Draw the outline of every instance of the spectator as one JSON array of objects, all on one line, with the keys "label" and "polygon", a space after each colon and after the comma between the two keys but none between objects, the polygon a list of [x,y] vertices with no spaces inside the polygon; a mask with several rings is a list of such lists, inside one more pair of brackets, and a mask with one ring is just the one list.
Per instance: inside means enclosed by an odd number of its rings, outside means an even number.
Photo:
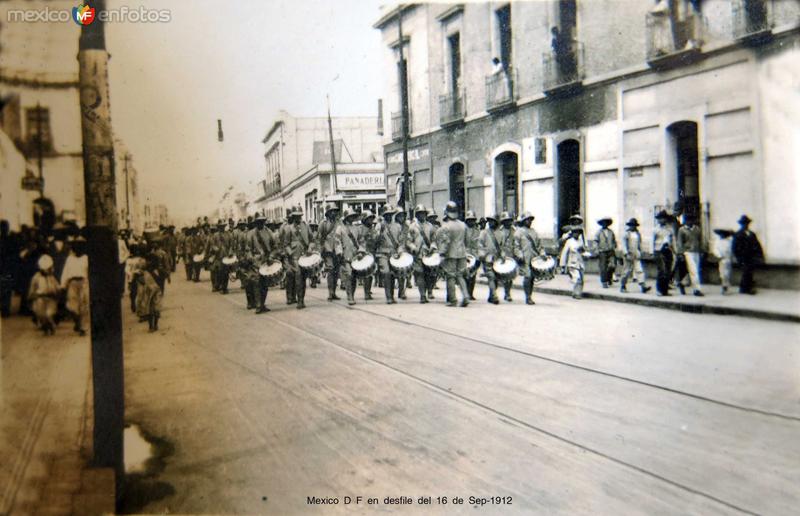
[{"label": "spectator", "polygon": [[70,253],[66,260],[61,280],[61,284],[66,292],[66,300],[65,307],[74,322],[74,331],[83,336],[89,324],[89,295],[88,272],[88,258],[86,254],[86,241],[82,236],[78,236],[72,243]]},{"label": "spectator", "polygon": [[755,233],[749,230],[749,226],[752,221],[747,215],[742,215],[738,221],[740,228],[734,235],[732,244],[733,248],[733,253],[742,270],[740,286],[739,292],[752,295],[756,293],[753,275],[754,270],[757,265],[763,262],[764,256],[762,247]]},{"label": "spectator", "polygon": [[[696,224],[696,217],[689,214],[686,218],[686,224],[679,229],[677,237],[677,242],[678,254],[682,254],[691,280],[694,296],[703,296],[701,279],[700,274],[702,246],[702,237],[700,229]],[[679,283],[681,289],[681,293],[684,293],[683,284]]]},{"label": "spectator", "polygon": [[714,231],[718,237],[715,243],[714,249],[714,253],[718,260],[719,271],[721,286],[721,294],[726,295],[731,285],[731,276],[733,253],[733,231],[726,229],[715,229]]},{"label": "spectator", "polygon": [[47,335],[54,335],[56,324],[54,318],[56,314],[60,291],[58,282],[54,276],[53,261],[49,255],[44,254],[37,260],[39,271],[32,277],[27,297],[34,314],[37,325]]}]

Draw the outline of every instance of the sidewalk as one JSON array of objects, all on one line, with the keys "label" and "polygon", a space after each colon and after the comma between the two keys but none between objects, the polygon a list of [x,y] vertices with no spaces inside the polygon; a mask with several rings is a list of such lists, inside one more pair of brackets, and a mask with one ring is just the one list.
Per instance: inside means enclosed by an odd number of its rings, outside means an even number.
[{"label": "sidewalk", "polygon": [[[738,294],[738,287],[734,286],[727,295],[723,296],[718,285],[703,285],[704,297],[691,296],[691,288],[687,289],[687,295],[680,295],[676,288],[670,291],[671,296],[661,297],[655,295],[655,282],[648,279],[648,285],[653,287],[648,294],[641,294],[638,284],[629,284],[627,294],[619,293],[619,282],[606,289],[602,288],[598,275],[587,274],[585,278],[584,293],[585,298],[655,307],[693,313],[707,313],[721,315],[735,315],[763,319],[800,323],[800,292],[789,290],[759,289],[755,296]],[[535,284],[534,292],[556,295],[572,295],[572,286],[567,275],[557,275],[553,280]],[[514,279],[514,288],[521,291],[521,278]],[[479,283],[486,283],[485,278],[478,277]]]},{"label": "sidewalk", "polygon": [[88,337],[79,337],[73,332],[71,323],[62,322],[55,335],[45,338],[35,328],[29,317],[13,316],[0,322],[0,493],[0,514],[41,514],[46,515],[101,514],[109,504],[98,503],[98,497],[113,504],[113,482],[111,492],[107,494],[107,486],[97,487],[97,471],[88,468],[92,440],[90,342]]}]

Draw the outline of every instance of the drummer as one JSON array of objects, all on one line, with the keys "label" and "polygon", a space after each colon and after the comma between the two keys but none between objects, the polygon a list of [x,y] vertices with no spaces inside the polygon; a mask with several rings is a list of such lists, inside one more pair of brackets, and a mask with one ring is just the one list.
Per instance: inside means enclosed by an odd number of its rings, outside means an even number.
[{"label": "drummer", "polygon": [[388,304],[395,304],[394,291],[394,275],[391,269],[389,261],[391,257],[399,255],[400,249],[400,244],[399,239],[403,228],[392,220],[397,212],[393,206],[387,204],[384,209],[383,214],[383,219],[378,235],[376,248],[378,264],[384,287],[386,302]]},{"label": "drummer", "polygon": [[[480,229],[478,228],[476,215],[474,211],[468,210],[465,216],[465,223],[467,227],[466,234],[467,241],[466,245],[467,249],[467,253],[471,255],[477,259],[479,255],[479,243]],[[473,273],[467,270],[466,277],[467,287],[470,300],[477,300],[474,296],[474,291],[477,275],[477,270]]]},{"label": "drummer", "polygon": [[[378,231],[375,225],[375,215],[369,210],[364,210],[361,214],[362,222],[360,228],[361,238],[364,242],[364,246],[367,253],[375,255],[378,241]],[[373,298],[371,291],[373,280],[372,274],[363,278],[364,300],[372,300]]]},{"label": "drummer", "polygon": [[281,235],[281,242],[285,257],[286,281],[287,304],[297,303],[296,308],[301,309],[305,308],[304,302],[306,282],[308,272],[299,267],[298,261],[300,257],[316,251],[317,245],[311,237],[310,227],[302,220],[303,214],[302,210],[299,206],[289,213],[288,223],[283,227]]},{"label": "drummer", "polygon": [[408,241],[408,247],[414,258],[413,270],[415,282],[419,292],[421,305],[426,303],[434,296],[428,294],[432,288],[431,284],[435,279],[435,272],[430,271],[423,263],[424,258],[437,251],[437,247],[434,237],[434,225],[427,220],[428,212],[424,205],[420,204],[414,209],[415,219],[409,226]]},{"label": "drummer", "polygon": [[515,236],[516,244],[515,255],[520,265],[520,271],[523,278],[523,289],[525,296],[525,301],[527,305],[534,305],[533,292],[534,276],[531,261],[534,257],[545,255],[540,240],[535,230],[531,227],[534,217],[531,213],[526,211],[517,218],[518,226]]},{"label": "drummer", "polygon": [[247,229],[245,233],[244,246],[237,255],[238,260],[237,275],[242,288],[245,292],[248,310],[257,308],[258,286],[259,281],[258,266],[258,262],[251,244],[255,233],[259,224],[263,227],[264,219],[259,212],[255,217],[249,216],[248,218]]},{"label": "drummer", "polygon": [[[312,239],[315,241],[317,241],[319,233],[319,224],[315,221],[309,222],[309,227],[311,231]],[[320,277],[319,273],[311,275],[309,279],[309,286],[312,288],[316,288],[320,281]]]},{"label": "drummer", "polygon": [[319,226],[319,233],[316,238],[325,264],[325,270],[327,274],[328,298],[328,302],[341,299],[336,294],[336,290],[339,280],[339,276],[341,264],[341,255],[336,253],[335,247],[336,243],[335,235],[337,230],[341,223],[338,219],[339,209],[335,204],[328,204],[324,210],[325,218]]},{"label": "drummer", "polygon": [[[433,299],[433,290],[438,288],[437,284],[439,277],[438,270],[433,270],[426,268],[426,274],[425,278],[427,290],[427,294],[428,299]],[[428,224],[430,224],[432,229],[430,237],[432,242],[436,241],[438,232],[441,231],[442,224],[439,220],[437,213],[432,209],[428,214],[426,219]]]},{"label": "drummer", "polygon": [[[501,213],[500,220],[501,226],[495,230],[494,234],[496,240],[499,245],[501,259],[505,260],[516,256],[516,244],[514,236],[513,222],[513,218],[509,212],[505,211]],[[503,280],[504,298],[505,302],[512,302],[511,292],[513,277],[508,277]]]},{"label": "drummer", "polygon": [[496,305],[500,303],[496,295],[496,277],[493,268],[494,260],[500,255],[501,249],[495,237],[495,231],[498,227],[497,217],[492,215],[485,216],[486,226],[481,232],[479,236],[478,243],[479,248],[478,253],[478,257],[482,262],[484,275],[487,279],[489,290],[488,302]]},{"label": "drummer", "polygon": [[366,253],[363,236],[359,228],[353,226],[353,222],[360,217],[359,213],[347,208],[344,212],[342,222],[336,229],[335,238],[335,248],[341,264],[341,273],[347,295],[347,299],[348,305],[356,305],[354,297],[357,279],[352,270],[351,262],[363,258]]},{"label": "drummer", "polygon": [[[275,261],[279,259],[279,246],[273,233],[265,226],[266,220],[264,216],[259,214],[255,217],[254,222],[255,226],[250,235],[249,248],[253,268],[257,269],[261,265],[270,265]],[[257,315],[271,310],[265,305],[269,287],[268,278],[257,273],[257,277],[251,277],[250,289]]]},{"label": "drummer", "polygon": [[445,207],[445,222],[437,234],[440,244],[440,250],[444,259],[443,269],[446,277],[446,298],[447,306],[456,306],[455,284],[457,283],[462,296],[460,307],[467,307],[469,303],[469,295],[465,279],[467,244],[467,225],[458,219],[458,205],[451,200]]}]

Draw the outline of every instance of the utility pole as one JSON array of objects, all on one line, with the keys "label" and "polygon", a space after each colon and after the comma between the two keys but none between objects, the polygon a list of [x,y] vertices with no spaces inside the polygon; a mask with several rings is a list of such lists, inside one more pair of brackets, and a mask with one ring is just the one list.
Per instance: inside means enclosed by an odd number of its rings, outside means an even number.
[{"label": "utility pole", "polygon": [[335,195],[338,189],[337,180],[336,176],[337,174],[335,151],[333,139],[332,122],[330,108],[330,101],[329,96],[326,96],[327,102],[328,127],[329,135],[329,140],[331,159],[332,180],[333,194]]},{"label": "utility pole", "polygon": [[37,135],[36,139],[37,147],[37,159],[39,179],[39,197],[44,199],[44,189],[43,166],[43,139],[42,135],[43,123],[42,124],[43,111],[41,105],[37,102],[36,110],[37,118]]},{"label": "utility pole", "polygon": [[105,10],[106,0],[95,0],[92,4],[98,12],[95,21],[81,28],[78,58],[86,217],[88,247],[91,312],[91,346],[94,410],[93,441],[93,466],[99,468],[113,468],[115,475],[117,500],[120,496],[124,473],[123,450],[124,404],[123,360],[120,283],[109,278],[117,278],[119,273],[113,140],[111,126],[107,70],[108,56],[105,45],[103,20],[101,13]]},{"label": "utility pole", "polygon": [[129,171],[128,167],[130,159],[130,153],[126,153],[124,158],[125,164],[125,179],[126,211],[126,229],[130,230],[131,215],[130,213],[129,190]]},{"label": "utility pole", "polygon": [[404,54],[404,38],[402,24],[403,4],[399,4],[398,9],[399,54],[400,61],[399,65],[401,106],[402,131],[403,191],[403,200],[405,212],[409,212],[411,208],[409,202],[410,176],[408,162],[409,111],[408,100],[407,65]]}]

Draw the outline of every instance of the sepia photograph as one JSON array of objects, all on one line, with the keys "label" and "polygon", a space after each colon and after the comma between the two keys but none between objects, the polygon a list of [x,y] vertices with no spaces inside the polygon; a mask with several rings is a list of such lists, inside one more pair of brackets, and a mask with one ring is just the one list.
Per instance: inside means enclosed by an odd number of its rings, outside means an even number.
[{"label": "sepia photograph", "polygon": [[191,515],[792,515],[800,508],[800,0],[236,0],[0,0],[0,516]]}]

